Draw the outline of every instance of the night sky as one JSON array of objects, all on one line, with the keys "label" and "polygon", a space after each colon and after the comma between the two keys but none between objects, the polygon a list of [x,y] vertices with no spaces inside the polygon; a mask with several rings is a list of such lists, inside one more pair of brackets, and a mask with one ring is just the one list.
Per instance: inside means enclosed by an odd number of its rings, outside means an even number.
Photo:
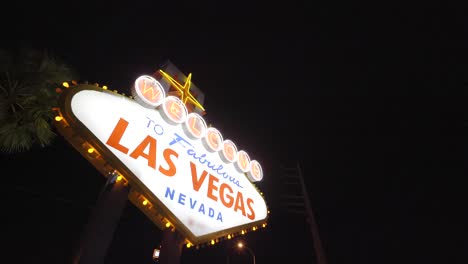
[{"label": "night sky", "polygon": [[[466,159],[464,139],[467,72],[467,24],[463,8],[426,4],[421,6],[399,5],[306,5],[298,0],[278,3],[242,1],[200,3],[192,1],[169,4],[152,1],[100,4],[88,4],[76,1],[51,5],[15,6],[3,11],[20,14],[13,18],[2,17],[4,46],[12,47],[21,43],[50,50],[78,72],[81,80],[106,85],[128,95],[133,82],[140,75],[153,73],[168,59],[186,74],[192,73],[192,82],[205,93],[206,120],[262,164],[265,178],[257,186],[263,193],[271,211],[268,228],[243,236],[244,241],[254,251],[259,264],[278,260],[293,263],[315,263],[312,239],[303,216],[292,214],[281,204],[283,167],[301,166],[328,264],[425,263],[467,263],[467,217],[463,168]],[[58,134],[53,144],[45,148],[36,147],[27,153],[2,155],[4,205],[3,210],[4,248],[12,263],[69,263],[91,210],[105,181],[104,177]],[[151,263],[152,250],[161,243],[161,231],[128,201],[108,253],[105,263]],[[232,263],[252,263],[247,253],[237,253],[230,241],[198,249],[183,249],[182,263],[225,263],[228,255]]]}]

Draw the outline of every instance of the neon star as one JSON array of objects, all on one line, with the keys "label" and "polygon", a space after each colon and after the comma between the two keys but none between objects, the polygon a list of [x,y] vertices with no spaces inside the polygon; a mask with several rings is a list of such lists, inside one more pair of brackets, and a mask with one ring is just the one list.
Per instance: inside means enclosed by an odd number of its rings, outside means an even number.
[{"label": "neon star", "polygon": [[184,104],[186,104],[188,100],[189,101],[197,107],[204,111],[206,110],[203,107],[190,92],[191,80],[191,72],[188,76],[183,86],[182,84],[181,84],[174,79],[169,75],[163,71],[159,70],[163,77],[165,77],[181,94],[181,99]]}]

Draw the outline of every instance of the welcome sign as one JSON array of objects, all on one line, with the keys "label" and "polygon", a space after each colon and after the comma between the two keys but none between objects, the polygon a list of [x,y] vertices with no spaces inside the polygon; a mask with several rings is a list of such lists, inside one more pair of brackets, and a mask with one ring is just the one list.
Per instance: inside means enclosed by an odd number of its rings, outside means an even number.
[{"label": "welcome sign", "polygon": [[[189,113],[183,101],[178,97],[166,94],[160,83],[151,76],[143,75],[136,80],[132,90],[134,99],[94,86],[84,85],[65,90],[61,97],[60,114],[65,119],[64,126],[82,136],[83,142],[94,148],[99,154],[100,159],[87,158],[92,162],[106,165],[102,172],[116,171],[128,180],[134,194],[141,194],[143,203],[154,205],[150,211],[139,203],[137,199],[130,199],[141,209],[146,210],[145,214],[149,216],[153,213],[163,217],[149,217],[160,227],[164,224],[173,225],[188,239],[187,243],[197,244],[233,234],[266,223],[268,209],[264,199],[254,183],[262,179],[263,173],[260,163],[256,160],[251,158],[245,150],[238,150],[234,142],[228,139],[224,139],[222,133],[214,127],[208,127],[202,116],[194,112]],[[83,146],[74,142],[74,146]]]}]

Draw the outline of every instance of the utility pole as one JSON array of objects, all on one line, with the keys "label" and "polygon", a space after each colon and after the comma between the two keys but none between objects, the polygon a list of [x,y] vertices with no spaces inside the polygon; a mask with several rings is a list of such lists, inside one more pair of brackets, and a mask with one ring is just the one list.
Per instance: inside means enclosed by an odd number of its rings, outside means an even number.
[{"label": "utility pole", "polygon": [[324,252],[321,241],[319,236],[318,227],[314,215],[310,201],[308,192],[304,182],[302,171],[299,164],[298,162],[295,167],[283,167],[283,179],[285,180],[284,184],[288,185],[292,185],[296,189],[290,188],[294,190],[282,196],[283,203],[288,209],[287,211],[291,213],[297,213],[306,215],[306,220],[309,226],[311,232],[315,255],[316,255],[317,264],[327,264]]}]

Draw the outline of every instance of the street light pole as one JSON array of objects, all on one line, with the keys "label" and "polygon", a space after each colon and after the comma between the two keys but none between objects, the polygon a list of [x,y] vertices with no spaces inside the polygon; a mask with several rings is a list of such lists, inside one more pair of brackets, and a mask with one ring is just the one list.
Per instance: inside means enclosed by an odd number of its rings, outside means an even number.
[{"label": "street light pole", "polygon": [[244,246],[251,254],[253,258],[253,264],[256,264],[255,255],[251,249],[245,246]]},{"label": "street light pole", "polygon": [[252,256],[253,258],[253,264],[256,264],[255,254],[253,252],[250,248],[246,246],[241,242],[240,242],[237,244],[238,248],[246,248]]}]

